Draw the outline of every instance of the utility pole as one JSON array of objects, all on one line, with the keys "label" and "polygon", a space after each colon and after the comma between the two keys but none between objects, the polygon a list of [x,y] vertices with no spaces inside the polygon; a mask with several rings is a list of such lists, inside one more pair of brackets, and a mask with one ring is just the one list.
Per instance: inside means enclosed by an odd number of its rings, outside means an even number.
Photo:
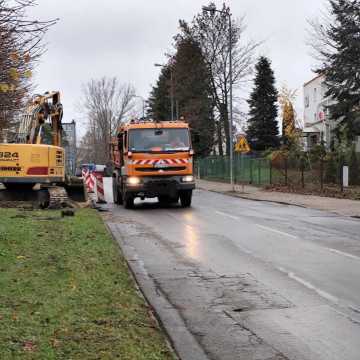
[{"label": "utility pole", "polygon": [[171,97],[170,95],[171,99],[171,120],[174,121],[174,92],[173,75],[173,71],[170,65],[170,69],[171,85]]},{"label": "utility pole", "polygon": [[229,128],[230,146],[230,182],[233,189],[234,191],[233,161],[234,150],[233,137],[233,77],[232,54],[232,27],[231,14],[229,11],[228,15],[229,23],[229,69],[230,75],[229,73],[230,88],[229,93],[230,91],[230,124]]},{"label": "utility pole", "polygon": [[176,100],[176,119],[179,120],[180,119],[179,112],[179,102],[180,101]]},{"label": "utility pole", "polygon": [[138,98],[142,100],[142,118],[145,119],[145,105],[146,101],[143,97],[139,95],[136,95],[133,97]]}]

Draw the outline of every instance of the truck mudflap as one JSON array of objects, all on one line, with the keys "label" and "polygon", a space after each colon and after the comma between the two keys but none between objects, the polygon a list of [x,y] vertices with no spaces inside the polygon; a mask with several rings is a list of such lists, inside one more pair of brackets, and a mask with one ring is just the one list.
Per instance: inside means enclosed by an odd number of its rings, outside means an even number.
[{"label": "truck mudflap", "polygon": [[144,177],[140,179],[140,183],[133,185],[126,183],[126,193],[131,193],[133,197],[137,197],[150,198],[162,196],[168,196],[172,198],[176,198],[182,191],[191,190],[195,189],[195,181],[183,181],[185,176],[172,176],[170,177]]}]

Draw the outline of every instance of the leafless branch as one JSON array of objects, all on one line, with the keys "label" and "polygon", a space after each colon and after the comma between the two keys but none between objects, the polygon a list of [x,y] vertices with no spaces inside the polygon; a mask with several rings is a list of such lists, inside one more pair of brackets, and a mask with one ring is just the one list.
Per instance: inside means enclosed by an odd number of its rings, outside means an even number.
[{"label": "leafless branch", "polygon": [[133,109],[135,105],[134,99],[135,95],[135,91],[132,85],[128,84],[121,84],[116,77],[109,78],[103,77],[102,79],[96,80],[92,80],[83,86],[83,98],[81,102],[82,106],[82,111],[86,116],[88,120],[88,129],[84,143],[90,141],[92,149],[88,151],[94,151],[94,156],[93,161],[99,163],[106,163],[109,159],[109,145],[111,141],[111,137],[121,123],[125,121]]},{"label": "leafless branch", "polygon": [[43,38],[49,28],[57,22],[57,19],[46,21],[33,20],[27,17],[27,10],[31,7],[36,5],[35,0],[0,0],[0,132],[4,129],[10,127],[17,113],[26,101],[26,95],[32,90],[31,81],[31,73],[40,57],[45,50],[45,46],[43,42]]}]

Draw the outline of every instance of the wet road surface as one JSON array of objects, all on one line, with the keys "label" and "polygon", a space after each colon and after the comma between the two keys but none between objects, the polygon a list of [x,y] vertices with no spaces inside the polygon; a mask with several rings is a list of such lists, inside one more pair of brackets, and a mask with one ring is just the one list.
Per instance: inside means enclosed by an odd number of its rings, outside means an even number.
[{"label": "wet road surface", "polygon": [[121,207],[114,207],[108,222],[112,231],[121,233],[124,243],[132,249],[134,257],[127,260],[140,262],[144,272],[156,282],[159,290],[178,310],[186,325],[211,359],[263,359],[360,360],[360,220],[343,217],[325,212],[271,203],[250,201],[219,194],[197,190],[194,197],[193,208],[183,209],[177,206],[164,208],[153,202],[139,202],[135,210],[125,210]]}]

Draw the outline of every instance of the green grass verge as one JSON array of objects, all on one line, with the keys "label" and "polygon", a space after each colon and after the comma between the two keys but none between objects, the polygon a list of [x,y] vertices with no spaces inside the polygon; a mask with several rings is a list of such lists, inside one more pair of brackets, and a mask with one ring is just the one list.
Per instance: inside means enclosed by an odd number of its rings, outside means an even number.
[{"label": "green grass verge", "polygon": [[127,360],[144,359],[148,360],[169,359],[174,358],[166,345],[163,334],[149,314],[149,310],[135,289],[125,262],[99,216],[94,210],[79,210],[75,217],[61,218],[59,212],[42,211],[37,212],[0,209],[0,359],[118,359]]}]

